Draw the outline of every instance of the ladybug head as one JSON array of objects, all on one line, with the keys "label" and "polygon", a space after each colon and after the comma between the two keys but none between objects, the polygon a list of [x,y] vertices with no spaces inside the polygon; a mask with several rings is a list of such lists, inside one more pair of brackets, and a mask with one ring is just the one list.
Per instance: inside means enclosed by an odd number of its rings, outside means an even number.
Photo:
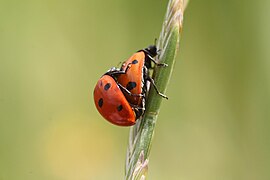
[{"label": "ladybug head", "polygon": [[154,45],[150,45],[150,46],[144,49],[144,53],[145,52],[152,56],[153,57],[155,57],[157,54],[157,47]]}]

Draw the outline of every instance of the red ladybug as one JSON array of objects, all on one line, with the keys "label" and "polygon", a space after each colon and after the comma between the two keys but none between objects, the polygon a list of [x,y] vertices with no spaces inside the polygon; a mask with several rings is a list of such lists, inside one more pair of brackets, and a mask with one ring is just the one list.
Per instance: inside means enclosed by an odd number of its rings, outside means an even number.
[{"label": "red ladybug", "polygon": [[134,125],[137,118],[134,109],[132,108],[117,84],[113,77],[105,74],[98,81],[94,90],[94,99],[96,107],[101,115],[107,120],[112,123],[116,125],[123,126],[129,126]]},{"label": "red ladybug", "polygon": [[[166,64],[155,62],[154,58],[157,54],[157,50],[156,46],[148,46],[150,47],[140,50],[134,54],[126,61],[122,64],[121,70],[126,72],[127,73],[120,74],[117,78],[118,83],[125,87],[130,93],[126,92],[128,91],[123,91],[125,96],[129,102],[140,107],[144,108],[145,98],[147,91],[146,82],[149,81],[153,86],[159,95],[160,95],[165,98],[167,98],[166,96],[159,92],[153,80],[149,75],[149,69],[153,68],[151,62],[159,66],[167,66]],[[132,94],[140,94],[143,96],[135,96]]]}]

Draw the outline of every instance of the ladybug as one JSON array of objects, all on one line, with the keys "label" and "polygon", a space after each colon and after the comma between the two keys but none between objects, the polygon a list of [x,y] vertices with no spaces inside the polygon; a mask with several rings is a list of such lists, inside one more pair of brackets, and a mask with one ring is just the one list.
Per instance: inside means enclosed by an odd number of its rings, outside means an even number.
[{"label": "ladybug", "polygon": [[107,120],[112,123],[116,125],[123,126],[129,126],[134,125],[137,118],[135,111],[130,105],[129,103],[122,92],[119,86],[113,77],[105,74],[98,81],[95,87],[94,92],[94,100],[96,107],[101,115]]},{"label": "ladybug", "polygon": [[[126,88],[129,91],[123,91],[124,94],[128,101],[133,104],[144,108],[145,101],[145,97],[148,90],[147,89],[146,82],[149,81],[153,86],[158,94],[163,97],[167,99],[168,99],[166,96],[159,92],[155,84],[153,79],[150,77],[149,73],[149,69],[153,69],[151,61],[152,62],[158,66],[166,66],[168,65],[161,63],[159,63],[153,58],[158,54],[156,46],[149,46],[149,47],[138,51],[134,54],[126,61],[122,64],[121,71],[125,71],[127,73],[120,74],[117,78],[117,82]],[[140,94],[143,96],[135,96],[132,94]]]}]

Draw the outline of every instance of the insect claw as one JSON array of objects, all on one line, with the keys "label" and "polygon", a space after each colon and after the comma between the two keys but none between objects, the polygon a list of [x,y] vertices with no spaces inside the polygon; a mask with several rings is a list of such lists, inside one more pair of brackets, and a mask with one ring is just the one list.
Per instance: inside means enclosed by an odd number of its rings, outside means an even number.
[{"label": "insect claw", "polygon": [[168,64],[164,63],[158,63],[157,66],[162,67],[168,67]]}]

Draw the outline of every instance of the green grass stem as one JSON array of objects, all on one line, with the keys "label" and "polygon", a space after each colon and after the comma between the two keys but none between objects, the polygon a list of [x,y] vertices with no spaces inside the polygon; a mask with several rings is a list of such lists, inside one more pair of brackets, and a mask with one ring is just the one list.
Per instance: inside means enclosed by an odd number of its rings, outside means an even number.
[{"label": "green grass stem", "polygon": [[[157,94],[155,90],[151,86],[148,96],[146,104],[146,110],[144,115],[130,130],[130,134],[128,147],[126,160],[125,177],[126,180],[140,180],[145,179],[147,175],[149,159],[149,155],[155,127],[158,115],[160,110],[160,106],[163,98]],[[184,3],[184,0],[169,0],[165,17],[159,39],[158,40],[157,46],[160,51],[159,55],[156,58],[157,61],[168,64],[168,67],[155,67],[153,74],[154,81],[160,92],[165,92],[171,76],[173,69],[178,48],[183,22],[184,7],[186,6],[187,2]]]}]

